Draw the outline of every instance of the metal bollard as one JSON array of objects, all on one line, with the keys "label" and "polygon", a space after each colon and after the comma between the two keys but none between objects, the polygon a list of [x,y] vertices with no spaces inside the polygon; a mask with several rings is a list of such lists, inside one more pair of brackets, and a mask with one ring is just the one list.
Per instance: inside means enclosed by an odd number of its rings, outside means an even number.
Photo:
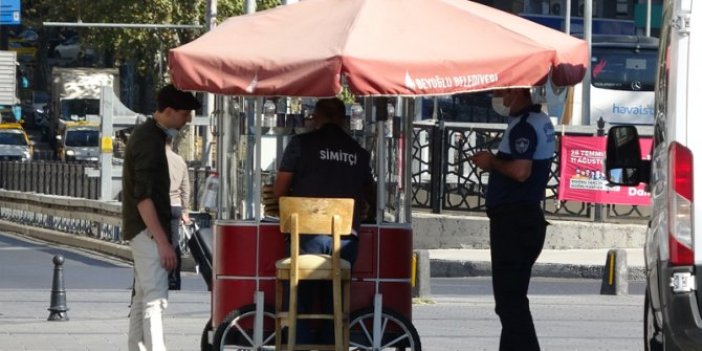
[{"label": "metal bollard", "polygon": [[628,295],[628,269],[626,251],[619,249],[612,249],[608,251],[602,281],[601,290],[600,294],[605,295]]},{"label": "metal bollard", "polygon": [[430,265],[429,250],[415,250],[413,254],[412,271],[412,291],[413,297],[424,299],[431,299],[431,288]]},{"label": "metal bollard", "polygon": [[67,314],[68,309],[66,305],[66,295],[63,276],[63,269],[64,257],[61,255],[57,255],[53,257],[54,269],[50,304],[49,311],[51,311],[47,321],[69,321]]}]

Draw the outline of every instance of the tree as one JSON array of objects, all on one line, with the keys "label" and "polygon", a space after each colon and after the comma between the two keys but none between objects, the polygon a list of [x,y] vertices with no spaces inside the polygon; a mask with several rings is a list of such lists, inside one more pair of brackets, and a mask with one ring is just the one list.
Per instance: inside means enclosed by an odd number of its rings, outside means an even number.
[{"label": "tree", "polygon": [[[204,24],[207,0],[145,0],[135,1],[113,0],[23,0],[23,20],[26,25],[39,29],[41,34],[49,34],[50,30],[42,26],[42,22],[128,23],[143,24]],[[129,62],[134,64],[141,79],[158,83],[165,77],[160,77],[158,68],[165,58],[167,50],[191,41],[204,33],[204,29],[154,29],[92,28],[78,27],[74,29],[79,33],[83,45],[93,47],[103,54],[105,66],[117,66]],[[217,22],[243,13],[244,0],[217,0]],[[276,0],[257,0],[257,10],[261,10],[277,6],[281,3]],[[42,46],[46,48],[46,37]]]}]

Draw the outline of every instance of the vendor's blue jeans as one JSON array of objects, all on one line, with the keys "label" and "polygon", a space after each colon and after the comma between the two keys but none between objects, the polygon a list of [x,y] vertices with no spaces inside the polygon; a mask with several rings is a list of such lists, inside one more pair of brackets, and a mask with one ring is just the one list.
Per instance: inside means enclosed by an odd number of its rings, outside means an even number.
[{"label": "vendor's blue jeans", "polygon": [[[298,287],[298,313],[312,313],[314,307],[314,301],[320,301],[320,305],[321,313],[330,313],[333,311],[332,294],[332,286],[331,281],[319,281],[310,280],[306,281],[301,281]],[[333,344],[334,337],[333,330],[333,323],[330,321],[324,321],[323,325],[316,336],[312,333],[310,320],[299,319],[297,323],[297,331],[296,344]],[[318,253],[331,255],[332,251],[332,237],[325,235],[302,235],[300,238],[300,254],[309,254]],[[358,239],[354,236],[349,236],[348,239],[341,239],[341,258],[348,261],[352,267],[357,257],[358,249]]]}]

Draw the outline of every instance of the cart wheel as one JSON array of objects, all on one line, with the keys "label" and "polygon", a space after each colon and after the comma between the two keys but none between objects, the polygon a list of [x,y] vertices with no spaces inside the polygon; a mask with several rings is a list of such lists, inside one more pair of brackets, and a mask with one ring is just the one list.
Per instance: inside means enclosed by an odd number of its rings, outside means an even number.
[{"label": "cart wheel", "polygon": [[[380,350],[402,350],[421,351],[421,341],[415,328],[410,321],[401,315],[393,311],[384,308],[381,317],[381,330],[382,340],[380,344]],[[373,316],[374,312],[373,308],[368,308],[353,313],[351,318],[350,325],[351,332],[350,339],[350,345],[352,350],[373,350]]]},{"label": "cart wheel", "polygon": [[275,350],[275,315],[270,308],[264,307],[264,319],[263,342],[260,344],[255,343],[253,326],[254,322],[256,305],[252,304],[230,312],[227,316],[217,328],[213,339],[212,350]]},{"label": "cart wheel", "polygon": [[209,332],[212,330],[211,317],[206,324],[203,330],[203,332],[201,336],[201,351],[211,351],[212,347],[208,340]]}]

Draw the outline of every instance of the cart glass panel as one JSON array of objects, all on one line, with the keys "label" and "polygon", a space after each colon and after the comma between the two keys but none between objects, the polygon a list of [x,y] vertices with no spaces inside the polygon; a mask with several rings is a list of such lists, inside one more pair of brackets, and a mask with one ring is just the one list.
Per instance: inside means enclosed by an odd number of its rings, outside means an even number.
[{"label": "cart glass panel", "polygon": [[[308,132],[309,128],[305,122],[313,109],[317,99],[272,97],[268,98],[231,98],[225,117],[231,120],[231,133],[226,133],[225,144],[230,144],[221,149],[225,154],[223,176],[228,183],[225,189],[225,200],[223,217],[227,219],[261,221],[278,221],[277,202],[273,193],[273,184],[286,146],[295,135]],[[408,196],[404,193],[409,189],[407,175],[403,168],[408,157],[405,145],[412,145],[406,141],[410,124],[409,118],[401,117],[406,110],[402,99],[363,99],[354,104],[347,104],[347,130],[371,155],[371,166],[377,187],[376,193],[377,201],[375,208],[370,210],[365,223],[410,223]]]}]

